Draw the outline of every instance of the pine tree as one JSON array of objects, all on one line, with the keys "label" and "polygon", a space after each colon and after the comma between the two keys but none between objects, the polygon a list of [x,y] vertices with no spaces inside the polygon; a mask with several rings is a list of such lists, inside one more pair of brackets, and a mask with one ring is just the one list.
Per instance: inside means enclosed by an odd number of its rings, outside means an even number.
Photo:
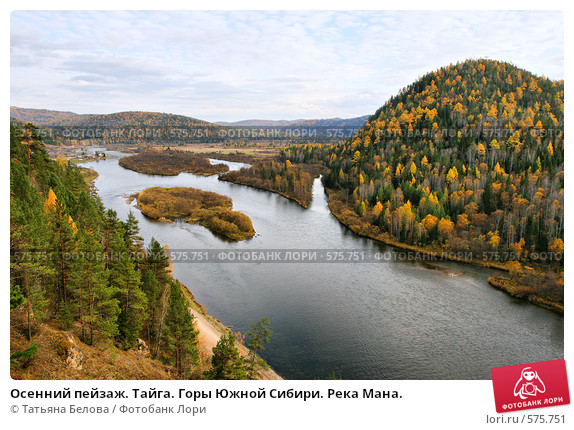
[{"label": "pine tree", "polygon": [[117,321],[120,310],[118,304],[119,300],[115,297],[115,288],[109,284],[109,273],[105,267],[103,247],[95,233],[90,230],[80,235],[78,249],[79,258],[74,275],[74,284],[75,288],[74,295],[74,310],[77,318],[81,323],[82,329],[81,336],[83,341],[92,345],[94,344],[94,332],[99,331],[106,337],[115,337],[118,333]]},{"label": "pine tree", "polygon": [[[10,267],[11,307],[24,304],[26,311],[26,336],[30,340],[33,334],[34,327],[48,316],[50,297],[49,293],[53,291],[49,287],[55,273],[50,260],[44,257],[48,255],[49,230],[47,225],[42,207],[42,199],[35,189],[30,184],[24,166],[19,162],[11,161],[10,232],[10,244],[11,252]],[[11,136],[11,144],[14,149],[13,153],[24,157],[25,152],[15,150],[17,141],[13,141]]]},{"label": "pine tree", "polygon": [[235,345],[236,340],[234,334],[230,332],[222,336],[213,350],[213,355],[211,359],[211,369],[204,375],[209,379],[226,380],[249,379],[245,367],[244,361]]},{"label": "pine tree", "polygon": [[169,360],[174,366],[177,373],[180,378],[188,377],[193,366],[197,364],[199,355],[197,348],[197,337],[198,333],[195,329],[193,324],[194,318],[190,312],[181,290],[182,286],[177,281],[172,280],[170,284],[170,292],[169,305],[165,321],[164,342],[164,349]]},{"label": "pine tree", "polygon": [[[11,292],[17,288],[19,297],[18,301],[24,304],[26,312],[26,337],[31,340],[34,329],[37,325],[47,318],[49,309],[49,298],[46,293],[45,282],[53,278],[54,274],[54,270],[43,263],[42,258],[33,257],[29,260],[11,264],[11,276],[15,285],[11,285]],[[30,254],[36,254],[36,252]]]},{"label": "pine tree", "polygon": [[149,270],[153,272],[154,276],[160,284],[164,284],[168,282],[168,278],[166,270],[169,266],[169,258],[166,254],[164,249],[158,241],[154,238],[152,238],[148,247],[146,251],[147,258],[146,259],[146,264]]},{"label": "pine tree", "polygon": [[146,317],[147,303],[147,299],[145,294],[140,288],[140,274],[136,271],[134,261],[128,258],[122,258],[120,263],[111,270],[112,285],[117,289],[116,297],[118,298],[120,307],[120,313],[118,317],[118,324],[120,340],[126,349],[134,346],[140,334]]},{"label": "pine tree", "polygon": [[[67,212],[66,208],[55,193],[50,189],[49,195],[44,204],[44,209],[49,227],[52,233],[50,244],[53,266],[56,274],[55,281],[55,308],[58,313],[61,304],[67,302],[69,293],[73,287],[71,284],[76,261],[71,257],[76,250],[77,242],[77,228],[74,222]],[[69,309],[69,304],[65,306]]]},{"label": "pine tree", "polygon": [[[130,210],[126,221],[124,224],[125,234],[124,239],[127,245],[130,252],[134,258],[137,257],[139,258],[139,251],[143,249],[143,238],[139,234],[139,224],[132,211]],[[136,259],[136,267],[139,267],[140,260]]]},{"label": "pine tree", "polygon": [[249,349],[248,364],[248,369],[247,371],[250,379],[254,379],[257,368],[264,362],[258,358],[257,353],[265,350],[265,344],[268,343],[273,332],[267,327],[270,323],[269,318],[263,317],[256,323],[252,323],[251,326],[252,329],[244,334],[250,338],[247,344]]},{"label": "pine tree", "polygon": [[159,321],[161,305],[162,289],[151,270],[144,270],[142,274],[142,290],[146,294],[148,306],[147,311],[147,315],[148,317],[145,323],[145,329],[147,336],[147,340],[150,351],[155,351],[156,344],[157,346]]},{"label": "pine tree", "polygon": [[78,225],[82,225],[83,229],[88,229],[96,232],[100,227],[102,220],[103,208],[99,206],[101,203],[97,195],[91,194],[89,191],[81,190],[78,197],[77,204],[81,209],[76,216],[76,221]]},{"label": "pine tree", "polygon": [[105,219],[104,244],[104,252],[110,275],[110,285],[115,289],[116,297],[119,301],[120,313],[118,317],[118,327],[119,331],[118,340],[123,347],[127,349],[135,345],[140,334],[146,317],[147,305],[147,299],[145,294],[141,289],[141,277],[125,241],[125,230],[114,211],[107,211]]},{"label": "pine tree", "polygon": [[146,251],[146,263],[147,269],[152,273],[158,284],[160,289],[157,299],[154,303],[154,312],[152,324],[152,331],[155,335],[150,345],[151,349],[151,353],[153,357],[157,356],[160,350],[165,317],[167,310],[167,306],[169,290],[169,278],[166,270],[169,266],[169,259],[160,243],[156,240],[153,237]]}]

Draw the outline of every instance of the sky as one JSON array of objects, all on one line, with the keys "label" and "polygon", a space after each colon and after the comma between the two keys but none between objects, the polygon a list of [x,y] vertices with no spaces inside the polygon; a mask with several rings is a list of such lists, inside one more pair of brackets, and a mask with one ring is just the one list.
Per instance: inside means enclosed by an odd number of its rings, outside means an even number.
[{"label": "sky", "polygon": [[350,118],[374,113],[391,96],[423,75],[446,65],[470,58],[488,58],[507,61],[536,74],[553,79],[564,79],[564,33],[562,13],[557,11],[440,11],[431,11],[107,11],[14,11],[11,16],[11,106],[60,110],[81,113],[108,113],[133,110],[175,113],[210,121],[234,121],[248,119]]}]

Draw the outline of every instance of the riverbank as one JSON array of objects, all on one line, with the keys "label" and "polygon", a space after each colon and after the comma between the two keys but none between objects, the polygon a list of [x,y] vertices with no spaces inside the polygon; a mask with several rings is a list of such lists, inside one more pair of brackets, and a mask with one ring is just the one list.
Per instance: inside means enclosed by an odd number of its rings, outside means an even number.
[{"label": "riverbank", "polygon": [[252,183],[247,179],[236,176],[232,177],[224,176],[220,175],[218,178],[219,180],[249,187],[281,195],[281,196],[293,201],[297,203],[301,206],[306,209],[309,207],[310,201],[300,199],[294,196],[288,194],[279,190],[271,189],[265,186]]},{"label": "riverbank", "polygon": [[233,151],[224,152],[220,151],[204,152],[193,152],[210,159],[220,160],[232,162],[237,162],[247,164],[252,164],[259,161],[266,159],[276,158],[278,153],[278,150],[274,152],[255,152]]},{"label": "riverbank", "polygon": [[[184,295],[188,301],[190,312],[195,318],[195,326],[199,333],[198,337],[200,352],[200,361],[206,369],[209,367],[213,349],[223,335],[230,332],[230,329],[223,325],[219,320],[208,314],[207,310],[195,300],[194,296],[186,286],[181,284]],[[274,370],[269,367],[268,369],[261,369],[258,371],[259,379],[266,380],[282,380],[283,378],[277,374]],[[236,346],[239,350],[241,355],[245,357],[249,351],[243,344],[236,342]]]},{"label": "riverbank", "polygon": [[320,172],[315,165],[301,165],[291,164],[289,161],[283,162],[276,160],[259,161],[248,168],[244,168],[228,172],[219,176],[220,180],[247,186],[258,189],[275,193],[294,201],[304,208],[308,208],[312,199],[312,191],[314,178],[319,176]]},{"label": "riverbank", "polygon": [[81,167],[77,167],[80,169],[80,172],[84,178],[85,181],[89,184],[93,182],[99,175],[96,171],[90,168]]},{"label": "riverbank", "polygon": [[[337,220],[358,235],[372,239],[394,247],[440,260],[446,260],[509,272],[508,268],[505,263],[462,258],[458,256],[456,252],[449,252],[412,245],[402,243],[384,233],[376,226],[362,222],[358,214],[346,205],[340,198],[340,192],[325,187],[330,210]],[[564,310],[564,305],[540,295],[535,288],[527,285],[522,285],[509,278],[503,277],[490,277],[487,282],[495,288],[504,291],[514,297],[525,300],[537,306],[563,314]]]},{"label": "riverbank", "polygon": [[381,231],[379,227],[369,224],[364,223],[352,208],[348,207],[340,198],[341,192],[332,189],[324,188],[328,198],[328,205],[331,212],[340,223],[344,225],[358,235],[372,239],[394,247],[434,258],[438,260],[446,260],[505,271],[509,269],[501,262],[478,260],[474,260],[461,257],[455,252],[450,252],[443,250],[406,244],[399,241],[387,234]]},{"label": "riverbank", "polygon": [[555,312],[560,314],[564,314],[564,305],[540,296],[537,293],[535,288],[526,285],[522,285],[509,278],[503,277],[490,277],[488,280],[489,285],[496,289],[503,291],[513,297],[527,301],[535,305]]},{"label": "riverbank", "polygon": [[[249,164],[258,160],[273,158],[277,158],[286,145],[275,142],[261,143],[249,142],[249,141],[238,145],[227,142],[223,142],[211,144],[207,144],[200,143],[178,146],[177,149],[181,151],[187,151],[210,158],[218,159],[235,162],[243,162]],[[163,149],[165,146],[156,146],[155,149]]]},{"label": "riverbank", "polygon": [[[462,276],[451,278],[449,274],[427,269],[423,263],[389,261],[384,264],[340,264],[194,263],[174,263],[174,276],[190,288],[198,302],[232,331],[244,331],[261,316],[269,316],[274,334],[263,355],[280,376],[292,380],[326,378],[334,371],[343,379],[466,379],[489,378],[492,361],[497,359],[498,353],[486,347],[480,353],[461,347],[461,339],[471,345],[505,344],[509,353],[521,360],[542,361],[560,355],[563,347],[563,317],[541,308],[519,303],[486,286],[489,276],[501,276],[486,269],[428,260],[431,264],[465,272]],[[139,222],[140,233],[146,244],[154,237],[174,250],[191,249],[243,250],[304,249],[353,249],[368,252],[377,248],[377,244],[352,233],[331,215],[321,183],[315,180],[313,202],[307,210],[268,193],[218,180],[216,176],[206,177],[183,175],[168,177],[152,177],[132,172],[118,166],[119,154],[113,152],[107,160],[86,164],[101,173],[96,185],[105,207],[115,210],[123,220],[131,209]],[[180,186],[208,190],[232,197],[235,209],[249,211],[258,234],[251,243],[230,243],[197,226],[193,227],[185,223],[161,223],[145,217],[123,198],[151,186],[175,187]],[[428,350],[433,350],[433,357],[423,361],[418,358]],[[349,294],[349,286],[359,286],[360,294]],[[443,303],[449,310],[449,320],[445,323]],[[516,338],[529,338],[528,345],[517,343]],[[549,334],[549,323],[557,328]],[[385,330],[370,330],[374,327],[385,327]],[[512,331],[504,330],[509,326],[515,327]]]}]

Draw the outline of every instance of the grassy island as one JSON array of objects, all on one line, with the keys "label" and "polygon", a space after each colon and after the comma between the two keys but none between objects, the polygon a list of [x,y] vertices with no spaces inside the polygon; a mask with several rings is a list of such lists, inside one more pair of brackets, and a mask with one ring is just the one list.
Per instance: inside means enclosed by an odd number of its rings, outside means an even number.
[{"label": "grassy island", "polygon": [[185,151],[167,150],[163,151],[149,150],[137,154],[120,159],[119,164],[123,167],[140,173],[169,176],[175,176],[182,172],[186,172],[204,176],[209,176],[215,174],[223,173],[229,170],[228,166],[224,164],[211,164],[209,160],[205,157]]},{"label": "grassy island", "polygon": [[185,187],[173,187],[169,188],[159,187],[150,187],[141,192],[138,197],[138,206],[143,214],[154,219],[171,219],[187,217],[187,222],[192,224],[199,223],[213,232],[232,240],[244,240],[253,237],[255,233],[250,218],[245,214],[231,210],[233,202],[231,198],[211,192]]}]

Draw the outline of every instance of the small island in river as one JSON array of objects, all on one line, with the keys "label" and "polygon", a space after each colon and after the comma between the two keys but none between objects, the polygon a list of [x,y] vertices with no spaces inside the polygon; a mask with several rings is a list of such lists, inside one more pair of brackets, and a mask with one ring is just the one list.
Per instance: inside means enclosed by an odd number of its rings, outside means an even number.
[{"label": "small island in river", "polygon": [[138,207],[144,215],[157,220],[188,217],[186,221],[192,224],[199,223],[213,232],[232,240],[245,240],[253,237],[255,232],[250,218],[243,213],[231,210],[233,203],[230,197],[207,191],[185,187],[150,187],[138,194]]},{"label": "small island in river", "polygon": [[205,157],[197,155],[187,151],[166,150],[162,151],[154,150],[147,150],[134,155],[121,158],[119,164],[123,167],[140,173],[167,176],[175,176],[182,172],[186,172],[198,175],[207,176],[227,172],[230,168],[225,164],[211,164],[209,160]]}]

